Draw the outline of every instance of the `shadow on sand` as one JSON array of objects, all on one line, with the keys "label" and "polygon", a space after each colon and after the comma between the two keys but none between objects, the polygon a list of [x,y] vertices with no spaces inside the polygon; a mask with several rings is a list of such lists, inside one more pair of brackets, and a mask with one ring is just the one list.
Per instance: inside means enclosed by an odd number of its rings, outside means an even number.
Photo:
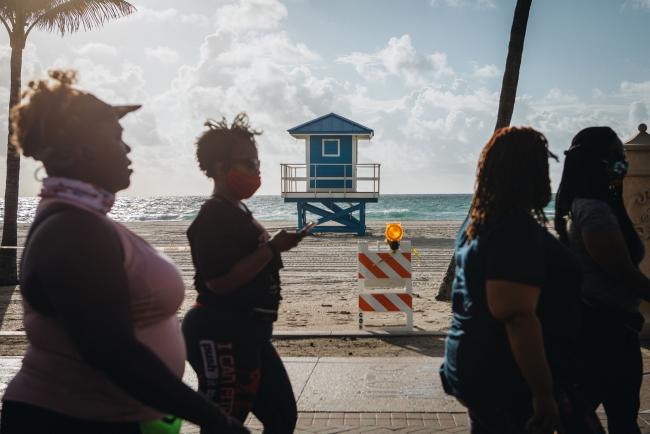
[{"label": "shadow on sand", "polygon": [[0,286],[0,327],[4,322],[4,320],[11,303],[12,295],[13,297],[14,292],[19,290],[18,285],[12,285],[10,286]]}]

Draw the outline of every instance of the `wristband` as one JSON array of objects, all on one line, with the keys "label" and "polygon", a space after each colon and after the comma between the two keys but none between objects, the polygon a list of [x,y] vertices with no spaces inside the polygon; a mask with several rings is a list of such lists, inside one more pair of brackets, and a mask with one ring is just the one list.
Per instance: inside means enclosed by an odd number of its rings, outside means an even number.
[{"label": "wristband", "polygon": [[140,430],[141,434],[179,434],[181,429],[181,419],[173,416],[165,416],[164,418],[140,423]]}]

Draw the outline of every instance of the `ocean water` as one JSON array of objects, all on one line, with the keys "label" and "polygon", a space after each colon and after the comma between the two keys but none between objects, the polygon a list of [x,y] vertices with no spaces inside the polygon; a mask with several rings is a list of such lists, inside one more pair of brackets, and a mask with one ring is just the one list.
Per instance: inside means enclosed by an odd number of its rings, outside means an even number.
[{"label": "ocean water", "polygon": [[[471,200],[471,194],[429,194],[427,195],[382,195],[377,203],[367,204],[366,215],[367,220],[384,221],[394,220],[401,221],[427,220],[432,221],[457,221],[465,219]],[[149,221],[188,221],[194,218],[206,197],[198,196],[180,196],[176,197],[119,197],[110,214],[114,219],[124,222]],[[292,203],[285,203],[280,196],[256,196],[245,202],[260,221],[292,221],[296,219],[296,205]],[[19,200],[18,219],[20,223],[31,223],[38,201],[38,197],[24,197]],[[553,203],[547,209],[547,216],[552,217]],[[4,215],[4,203],[0,201],[0,216]]]}]

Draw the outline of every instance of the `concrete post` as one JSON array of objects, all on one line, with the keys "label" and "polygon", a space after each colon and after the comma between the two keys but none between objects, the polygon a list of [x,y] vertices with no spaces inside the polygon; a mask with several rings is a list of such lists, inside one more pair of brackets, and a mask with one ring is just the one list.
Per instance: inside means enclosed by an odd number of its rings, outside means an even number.
[{"label": "concrete post", "polygon": [[[627,159],[629,163],[629,170],[624,182],[623,196],[626,209],[644,244],[646,253],[644,258],[640,265],[640,269],[645,275],[650,277],[650,136],[647,132],[647,124],[639,124],[639,132],[635,137],[626,142],[624,146]],[[641,337],[650,337],[650,303],[642,302],[641,311],[645,318],[646,322],[641,333]]]}]

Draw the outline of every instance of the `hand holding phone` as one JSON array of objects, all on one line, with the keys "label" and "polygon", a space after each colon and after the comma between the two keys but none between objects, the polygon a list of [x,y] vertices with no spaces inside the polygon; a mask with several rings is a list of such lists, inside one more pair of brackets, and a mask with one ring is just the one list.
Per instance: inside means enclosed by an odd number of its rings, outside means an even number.
[{"label": "hand holding phone", "polygon": [[301,238],[309,234],[310,230],[315,226],[316,226],[316,222],[310,221],[312,222],[309,222],[301,229],[297,232],[301,237]]}]

